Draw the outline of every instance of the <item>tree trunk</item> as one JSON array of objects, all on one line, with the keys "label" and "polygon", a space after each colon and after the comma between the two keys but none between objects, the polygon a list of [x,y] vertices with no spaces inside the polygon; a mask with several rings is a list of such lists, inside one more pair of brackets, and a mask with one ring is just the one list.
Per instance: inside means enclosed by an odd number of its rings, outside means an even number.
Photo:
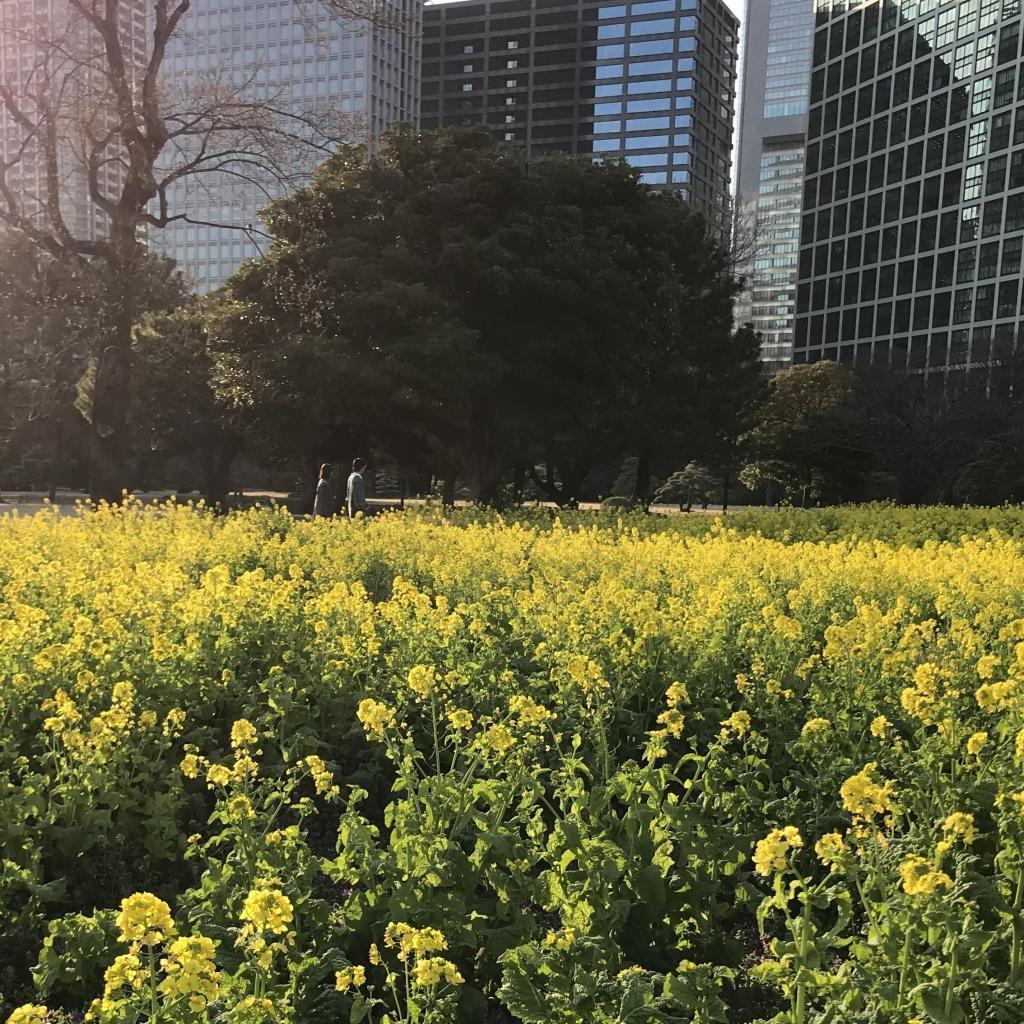
[{"label": "tree trunk", "polygon": [[723,484],[723,496],[722,511],[724,515],[728,510],[729,505],[730,475],[728,469],[724,475]]},{"label": "tree trunk", "polygon": [[649,504],[649,495],[651,476],[651,457],[649,451],[642,451],[638,457],[634,490],[634,496],[646,510]]},{"label": "tree trunk", "polygon": [[444,482],[442,504],[447,508],[454,508],[455,504],[456,485],[455,468],[451,465],[446,471]]},{"label": "tree trunk", "polygon": [[131,323],[127,323],[127,330],[123,323],[116,327],[116,336],[103,351],[97,361],[91,406],[90,467],[89,492],[93,502],[120,503],[126,484],[126,466],[129,447],[128,438],[128,411],[131,382],[131,355],[130,351]]},{"label": "tree trunk", "polygon": [[203,457],[204,499],[208,507],[220,512],[227,512],[230,486],[230,471],[242,447],[236,438],[228,437],[220,439],[203,448]]},{"label": "tree trunk", "polygon": [[518,506],[522,504],[524,495],[526,475],[526,467],[520,462],[516,462],[514,467],[513,486],[513,503]]},{"label": "tree trunk", "polygon": [[57,490],[63,457],[63,412],[59,409],[55,426],[54,451],[50,472],[49,500],[52,505],[56,502]]}]

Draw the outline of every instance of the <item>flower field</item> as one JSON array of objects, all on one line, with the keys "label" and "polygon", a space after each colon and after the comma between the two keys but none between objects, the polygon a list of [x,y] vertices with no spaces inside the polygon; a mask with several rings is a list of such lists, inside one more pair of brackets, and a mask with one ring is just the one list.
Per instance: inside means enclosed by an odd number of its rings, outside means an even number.
[{"label": "flower field", "polygon": [[0,518],[0,1019],[22,1024],[88,1019],[105,1022],[592,1024],[778,1022],[782,1024],[992,1024],[1024,1020],[1024,518],[1020,510],[851,510],[710,518],[513,520],[467,515],[451,523],[430,512],[354,523],[298,523],[279,510],[217,518],[192,508]]}]

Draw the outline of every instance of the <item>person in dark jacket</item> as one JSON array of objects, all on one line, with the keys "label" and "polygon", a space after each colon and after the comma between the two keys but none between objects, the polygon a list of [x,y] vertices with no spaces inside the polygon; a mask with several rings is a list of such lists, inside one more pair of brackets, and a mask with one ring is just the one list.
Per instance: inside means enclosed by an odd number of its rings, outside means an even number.
[{"label": "person in dark jacket", "polygon": [[314,517],[330,517],[334,510],[334,500],[333,491],[329,480],[332,470],[332,466],[326,463],[321,466],[315,496],[313,513]]},{"label": "person in dark jacket", "polygon": [[366,516],[367,512],[365,485],[362,474],[366,466],[365,460],[357,457],[352,464],[352,472],[348,478],[347,487],[346,501],[349,518],[353,518],[360,513]]}]

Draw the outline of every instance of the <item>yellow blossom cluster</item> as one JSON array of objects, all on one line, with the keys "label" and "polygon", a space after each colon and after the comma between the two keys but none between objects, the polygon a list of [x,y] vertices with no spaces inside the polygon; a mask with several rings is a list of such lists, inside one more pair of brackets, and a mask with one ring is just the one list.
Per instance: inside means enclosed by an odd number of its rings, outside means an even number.
[{"label": "yellow blossom cluster", "polygon": [[759,875],[768,875],[784,871],[789,865],[789,856],[791,851],[801,848],[805,844],[799,831],[795,826],[787,826],[780,829],[774,829],[764,838],[757,842],[753,857],[755,869]]},{"label": "yellow blossom cluster", "polygon": [[892,811],[895,806],[895,784],[891,779],[880,783],[874,778],[878,763],[870,762],[858,773],[848,778],[841,786],[840,793],[844,807],[857,819],[869,819]]},{"label": "yellow blossom cluster", "polygon": [[919,896],[931,896],[941,890],[947,891],[953,888],[952,879],[944,872],[934,869],[927,859],[916,855],[905,860],[900,867],[900,873],[903,887],[908,895]]}]

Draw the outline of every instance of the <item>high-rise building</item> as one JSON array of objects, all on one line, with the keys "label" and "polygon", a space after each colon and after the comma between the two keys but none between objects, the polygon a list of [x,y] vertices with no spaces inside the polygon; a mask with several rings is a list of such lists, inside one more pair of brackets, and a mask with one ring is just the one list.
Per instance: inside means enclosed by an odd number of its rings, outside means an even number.
[{"label": "high-rise building", "polygon": [[794,329],[805,138],[808,117],[815,0],[747,0],[743,57],[743,86],[740,114],[737,195],[744,218],[753,233],[750,263],[744,268],[748,285],[739,304],[737,320],[751,323],[762,336],[761,357],[766,370],[776,371],[791,364]]},{"label": "high-rise building", "polygon": [[424,22],[422,127],[433,128],[485,123],[502,139],[522,144],[530,155],[553,151],[602,157],[622,156],[641,171],[644,182],[655,187],[672,189],[706,210],[722,211],[729,192],[739,23],[720,0],[457,0],[426,4]]},{"label": "high-rise building", "polygon": [[1021,60],[1021,0],[886,0],[867,4],[819,0],[815,34],[794,359],[801,362],[825,359],[944,373],[1007,356],[1020,329],[1021,271],[1024,246],[1024,67]]},{"label": "high-rise building", "polygon": [[[115,103],[104,68],[103,39],[66,0],[0,0],[0,82],[10,94],[9,102],[0,97],[0,159],[6,167],[3,180],[20,215],[43,224],[50,230],[57,229],[55,211],[71,236],[85,241],[103,237],[107,220],[98,205],[90,199],[88,163],[84,155],[116,120]],[[119,39],[128,77],[138,74],[145,65],[147,52],[145,0],[133,0],[120,5]],[[116,195],[122,179],[116,152],[106,151],[104,164],[94,170],[96,187],[105,195]],[[46,150],[52,145],[52,160]]]},{"label": "high-rise building", "polygon": [[[170,80],[194,87],[223,78],[233,83],[251,83],[250,94],[301,115],[338,117],[353,140],[372,144],[381,133],[400,123],[417,124],[419,112],[419,52],[422,8],[420,0],[400,0],[388,5],[389,15],[379,23],[345,21],[318,0],[205,0],[187,16],[168,53],[165,68]],[[170,209],[187,212],[189,218],[162,232],[156,243],[185,269],[201,293],[216,289],[248,258],[260,255],[259,210],[282,189],[279,182],[233,169],[230,174],[185,178],[170,196]],[[312,150],[303,157],[310,166],[298,168],[299,177],[317,161]],[[297,120],[288,130],[299,131]]]}]

